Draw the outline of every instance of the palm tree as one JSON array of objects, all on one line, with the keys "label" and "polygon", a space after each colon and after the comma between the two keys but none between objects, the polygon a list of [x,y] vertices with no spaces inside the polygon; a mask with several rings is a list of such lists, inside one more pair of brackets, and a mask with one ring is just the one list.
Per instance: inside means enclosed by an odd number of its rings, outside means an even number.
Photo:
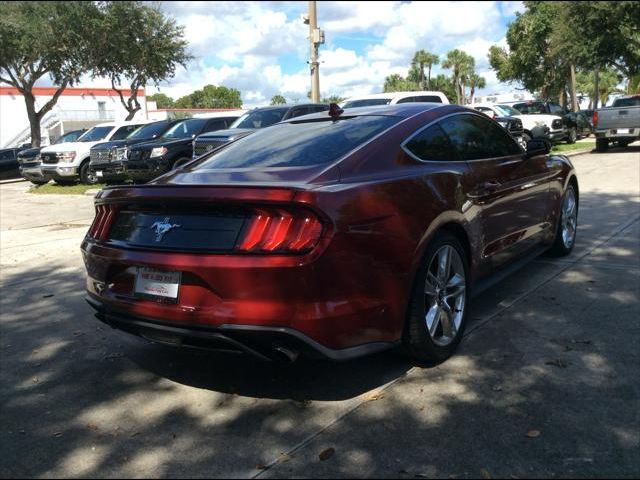
[{"label": "palm tree", "polygon": [[[418,67],[420,74],[420,87],[423,91],[426,89],[431,90],[431,70],[433,65],[437,65],[439,63],[439,59],[438,55],[433,54],[424,50],[420,50],[416,52],[412,61],[412,65]],[[425,82],[424,67],[428,65],[428,76],[427,87],[425,87]]]},{"label": "palm tree", "polygon": [[457,49],[448,52],[446,59],[442,64],[442,68],[450,69],[452,70],[453,80],[456,91],[457,103],[463,105],[465,100],[464,89],[465,81],[473,74],[475,63],[474,58],[462,51]]},{"label": "palm tree", "polygon": [[475,72],[470,75],[468,80],[468,84],[470,88],[470,103],[473,104],[474,102],[475,90],[476,88],[480,89],[486,87],[486,79],[480,76]]}]

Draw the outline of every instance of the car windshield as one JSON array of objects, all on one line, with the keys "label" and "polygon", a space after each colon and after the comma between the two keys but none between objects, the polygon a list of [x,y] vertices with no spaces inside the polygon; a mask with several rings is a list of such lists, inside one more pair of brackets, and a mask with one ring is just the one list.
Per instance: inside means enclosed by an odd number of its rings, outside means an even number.
[{"label": "car windshield", "polygon": [[77,139],[78,142],[90,142],[99,141],[105,139],[108,134],[112,131],[114,127],[110,126],[104,126],[100,127],[94,127],[90,129]]},{"label": "car windshield", "polygon": [[231,124],[230,128],[243,128],[258,129],[267,127],[279,122],[282,120],[288,109],[270,109],[268,110],[260,110],[246,113]]},{"label": "car windshield", "polygon": [[502,116],[509,116],[522,115],[522,113],[518,110],[512,107],[505,105],[495,105],[494,107],[496,111],[498,111],[499,115]]},{"label": "car windshield", "polygon": [[327,119],[286,122],[252,134],[229,145],[197,166],[196,169],[224,168],[245,168],[258,167],[262,168],[308,166],[331,163],[401,120],[403,118],[390,116],[359,116],[355,117],[347,117],[336,120]]},{"label": "car windshield", "polygon": [[391,102],[391,98],[375,98],[371,99],[365,99],[348,101],[341,107],[344,109],[349,108],[371,106],[387,105]]},{"label": "car windshield", "polygon": [[130,134],[126,139],[141,139],[154,138],[162,134],[166,130],[167,126],[167,122],[163,121],[164,122],[156,122],[142,126],[137,129]]},{"label": "car windshield", "polygon": [[63,135],[56,140],[53,144],[59,144],[73,142],[77,141],[80,136],[85,132],[81,130],[76,130],[78,131],[73,131]]},{"label": "car windshield", "polygon": [[207,119],[196,118],[184,120],[178,123],[168,130],[161,138],[186,138],[191,137],[199,133],[207,121]]},{"label": "car windshield", "polygon": [[540,102],[533,102],[531,103],[522,103],[514,105],[514,109],[515,108],[524,114],[545,114],[547,113],[544,107],[544,104]]}]

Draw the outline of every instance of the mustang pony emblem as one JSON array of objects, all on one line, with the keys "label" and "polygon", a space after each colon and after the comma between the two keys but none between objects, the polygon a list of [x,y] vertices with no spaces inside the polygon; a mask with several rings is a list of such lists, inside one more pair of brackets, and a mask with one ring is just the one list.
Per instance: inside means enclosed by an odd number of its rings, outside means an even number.
[{"label": "mustang pony emblem", "polygon": [[170,224],[170,217],[165,217],[162,222],[156,221],[150,228],[155,230],[156,236],[155,241],[158,242],[162,241],[163,236],[167,233],[174,228],[178,228],[182,225],[174,224]]}]

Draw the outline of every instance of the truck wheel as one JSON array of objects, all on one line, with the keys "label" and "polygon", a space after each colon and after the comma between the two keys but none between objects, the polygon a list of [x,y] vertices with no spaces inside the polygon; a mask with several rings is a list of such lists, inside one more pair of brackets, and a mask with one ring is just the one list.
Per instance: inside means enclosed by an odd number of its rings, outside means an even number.
[{"label": "truck wheel", "polygon": [[38,186],[44,185],[48,183],[50,181],[48,180],[30,180],[31,183]]},{"label": "truck wheel", "polygon": [[95,173],[90,170],[90,164],[89,160],[85,160],[87,161],[83,162],[80,168],[80,179],[81,183],[88,185],[92,185],[98,183],[98,178]]},{"label": "truck wheel", "polygon": [[576,142],[577,138],[577,133],[576,129],[572,127],[569,131],[568,134],[567,140],[567,144],[573,144]]},{"label": "truck wheel", "polygon": [[596,151],[599,152],[606,152],[608,149],[608,140],[603,138],[596,138]]}]

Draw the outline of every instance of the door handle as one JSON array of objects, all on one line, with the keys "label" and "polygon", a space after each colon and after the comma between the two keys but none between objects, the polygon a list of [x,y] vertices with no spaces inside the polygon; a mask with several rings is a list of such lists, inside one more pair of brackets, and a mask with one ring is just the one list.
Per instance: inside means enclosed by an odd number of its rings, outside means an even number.
[{"label": "door handle", "polygon": [[488,192],[494,192],[500,188],[501,184],[500,182],[496,181],[486,181],[488,182],[484,182],[483,187],[484,190]]}]

